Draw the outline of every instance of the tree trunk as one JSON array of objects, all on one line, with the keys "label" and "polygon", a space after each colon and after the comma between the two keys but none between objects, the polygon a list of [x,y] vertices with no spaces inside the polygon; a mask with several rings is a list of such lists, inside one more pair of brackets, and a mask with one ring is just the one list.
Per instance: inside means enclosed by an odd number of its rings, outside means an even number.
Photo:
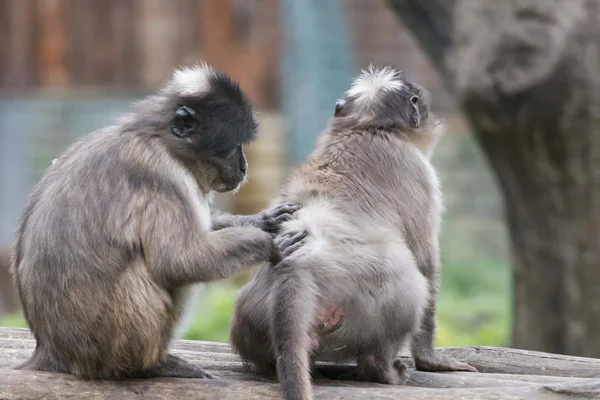
[{"label": "tree trunk", "polygon": [[505,202],[505,211],[513,252],[514,311],[512,347],[549,352],[600,357],[600,349],[600,186],[600,4],[592,0],[428,0],[389,0],[402,20],[411,29],[438,67],[448,86],[456,95],[497,177]]}]

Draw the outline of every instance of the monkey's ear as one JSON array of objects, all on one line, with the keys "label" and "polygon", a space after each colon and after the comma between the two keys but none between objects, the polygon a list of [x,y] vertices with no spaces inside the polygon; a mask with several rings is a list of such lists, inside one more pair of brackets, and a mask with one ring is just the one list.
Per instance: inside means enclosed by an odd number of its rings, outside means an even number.
[{"label": "monkey's ear", "polygon": [[335,105],[334,117],[342,116],[344,114],[346,103],[346,101],[342,99],[341,99],[337,101]]},{"label": "monkey's ear", "polygon": [[413,108],[412,117],[413,126],[415,129],[420,127],[420,113],[419,106],[420,100],[418,96],[414,95],[409,99]]},{"label": "monkey's ear", "polygon": [[182,106],[177,110],[173,119],[169,126],[172,133],[176,136],[183,138],[187,137],[191,135],[195,129],[197,123],[196,114],[194,110],[186,106]]}]

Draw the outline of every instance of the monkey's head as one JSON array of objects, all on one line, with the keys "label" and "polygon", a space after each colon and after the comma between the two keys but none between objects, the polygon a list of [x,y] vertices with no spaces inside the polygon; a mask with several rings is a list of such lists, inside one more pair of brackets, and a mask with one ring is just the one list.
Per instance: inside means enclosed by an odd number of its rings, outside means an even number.
[{"label": "monkey's head", "polygon": [[183,68],[176,70],[167,85],[154,96],[150,96],[134,106],[133,114],[123,122],[137,131],[148,132],[162,139],[171,153],[191,169],[195,176],[199,177],[206,189],[222,192],[233,190],[240,186],[246,179],[248,165],[242,146],[252,141],[256,137],[257,125],[254,111],[247,97],[237,84],[227,74],[217,71],[206,65],[201,65],[191,68]]},{"label": "monkey's head", "polygon": [[175,93],[171,119],[168,128],[176,144],[180,157],[196,162],[204,170],[210,189],[220,192],[232,191],[246,180],[248,164],[242,146],[252,141],[256,137],[257,123],[254,112],[247,97],[238,84],[223,72],[216,71],[206,66],[181,69],[175,72],[168,88]]},{"label": "monkey's head", "polygon": [[424,88],[416,83],[406,79],[402,72],[390,66],[376,67],[371,65],[367,70],[363,70],[353,81],[349,90],[345,93],[345,97],[336,103],[333,122],[339,121],[342,125],[349,125],[364,129],[368,128],[403,131],[424,153],[430,151],[440,133],[437,129],[439,123],[430,111],[431,99],[429,92]]}]

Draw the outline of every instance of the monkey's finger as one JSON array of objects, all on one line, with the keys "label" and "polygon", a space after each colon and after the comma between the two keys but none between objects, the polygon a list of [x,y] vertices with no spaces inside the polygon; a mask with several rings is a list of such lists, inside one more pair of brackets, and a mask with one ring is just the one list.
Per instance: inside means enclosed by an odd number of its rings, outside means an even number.
[{"label": "monkey's finger", "polygon": [[272,211],[272,215],[273,217],[277,217],[283,214],[292,214],[299,210],[302,207],[298,204],[294,203],[288,203],[278,206]]},{"label": "monkey's finger", "polygon": [[275,238],[274,241],[277,247],[280,248],[288,246],[294,243],[294,241],[300,240],[307,235],[302,233],[307,231],[302,231],[300,232],[289,232]]},{"label": "monkey's finger", "polygon": [[290,239],[294,234],[294,232],[289,232],[283,235],[278,235],[275,239],[274,241],[277,246],[279,247],[282,243],[283,242]]},{"label": "monkey's finger", "polygon": [[282,250],[286,248],[303,239],[307,236],[307,232],[308,231],[304,230],[295,234],[291,237],[287,236],[289,235],[284,235],[281,239],[279,238],[275,241],[277,246],[280,250]]},{"label": "monkey's finger", "polygon": [[285,258],[289,256],[299,249],[305,244],[305,240],[301,240],[301,241],[289,246],[281,251],[282,258]]},{"label": "monkey's finger", "polygon": [[294,216],[290,214],[282,214],[275,218],[275,222],[276,224],[280,224],[284,222],[289,221],[294,219]]},{"label": "monkey's finger", "polygon": [[307,236],[308,232],[307,230],[302,230],[294,235],[290,240],[293,242],[298,241],[303,239]]}]

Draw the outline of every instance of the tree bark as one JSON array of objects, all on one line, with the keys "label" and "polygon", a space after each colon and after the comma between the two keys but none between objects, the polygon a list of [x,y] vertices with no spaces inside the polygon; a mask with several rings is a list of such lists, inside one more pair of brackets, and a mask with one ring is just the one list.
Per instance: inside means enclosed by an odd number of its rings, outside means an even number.
[{"label": "tree bark", "polygon": [[427,0],[389,0],[401,20],[410,28],[439,69],[448,87],[453,91],[496,175],[505,201],[505,213],[512,246],[514,299],[512,347],[557,353],[598,357],[600,353],[600,247],[597,243],[600,230],[600,4],[592,0]]}]

